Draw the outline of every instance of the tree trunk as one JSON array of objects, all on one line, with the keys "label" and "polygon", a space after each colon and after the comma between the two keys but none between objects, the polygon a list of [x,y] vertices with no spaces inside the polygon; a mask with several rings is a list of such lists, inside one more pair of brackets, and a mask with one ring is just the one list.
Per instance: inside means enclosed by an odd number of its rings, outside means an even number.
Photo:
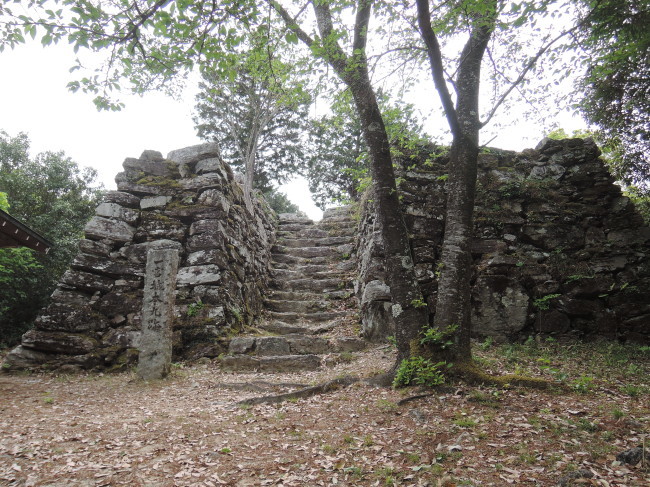
[{"label": "tree trunk", "polygon": [[384,260],[387,283],[391,288],[392,310],[398,354],[395,366],[411,355],[414,340],[418,339],[420,333],[428,327],[428,307],[424,305],[421,292],[414,271],[414,265],[406,226],[401,213],[388,137],[375,95],[366,72],[362,72],[352,76],[346,77],[345,81],[352,93],[362,126],[362,131],[370,154],[373,195],[384,248]]},{"label": "tree trunk", "polygon": [[434,326],[444,337],[440,340],[429,344],[429,351],[437,359],[455,363],[471,362],[471,297],[473,217],[477,172],[479,131],[481,127],[479,116],[479,95],[481,62],[493,30],[496,17],[496,2],[492,0],[485,13],[476,16],[471,20],[472,28],[470,36],[462,51],[456,85],[457,103],[454,107],[445,82],[441,52],[436,36],[432,28],[428,0],[417,0],[419,27],[427,48],[434,84],[442,102],[453,136],[446,187],[447,199],[445,230],[442,245]]},{"label": "tree trunk", "polygon": [[254,214],[254,210],[252,200],[253,196],[252,192],[255,173],[255,169],[257,144],[255,141],[255,148],[247,154],[245,169],[243,190],[244,194],[244,199],[246,207],[253,216]]}]

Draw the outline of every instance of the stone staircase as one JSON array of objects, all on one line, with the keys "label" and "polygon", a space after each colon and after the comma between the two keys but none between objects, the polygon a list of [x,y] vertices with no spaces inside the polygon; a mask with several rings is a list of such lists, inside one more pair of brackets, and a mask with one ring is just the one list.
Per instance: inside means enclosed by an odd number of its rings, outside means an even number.
[{"label": "stone staircase", "polygon": [[365,341],[355,337],[353,327],[357,309],[352,287],[352,282],[356,267],[353,244],[357,225],[351,214],[350,206],[325,210],[323,220],[317,223],[293,214],[280,214],[276,243],[272,253],[272,278],[265,302],[265,314],[259,326],[259,334],[236,337],[229,344],[229,355],[221,360],[222,369],[229,370],[271,372],[286,372],[317,369],[327,362],[334,362],[343,353],[358,351],[366,347]]}]

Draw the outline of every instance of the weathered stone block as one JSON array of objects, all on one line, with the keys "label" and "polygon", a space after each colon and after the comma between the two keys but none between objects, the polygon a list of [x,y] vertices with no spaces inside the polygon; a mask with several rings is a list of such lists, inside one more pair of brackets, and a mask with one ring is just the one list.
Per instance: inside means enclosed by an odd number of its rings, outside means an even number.
[{"label": "weathered stone block", "polygon": [[88,336],[56,331],[44,331],[33,329],[23,335],[22,340],[22,346],[33,349],[46,352],[62,353],[72,355],[82,355],[91,352],[96,348],[98,344],[97,340]]},{"label": "weathered stone block", "polygon": [[158,208],[162,208],[172,201],[172,196],[151,196],[149,197],[145,197],[140,200],[140,208],[143,210],[148,210]]},{"label": "weathered stone block", "polygon": [[209,284],[218,283],[221,279],[221,272],[218,266],[214,265],[199,265],[197,266],[193,266],[180,268],[178,272],[177,281],[178,285],[186,285],[195,286],[203,284]]},{"label": "weathered stone block", "polygon": [[140,198],[132,194],[126,192],[116,191],[109,191],[103,194],[103,202],[110,203],[115,203],[121,206],[134,209],[140,208],[139,207]]},{"label": "weathered stone block", "polygon": [[104,202],[97,207],[96,211],[96,215],[102,217],[116,219],[124,221],[132,226],[137,223],[139,216],[139,212],[135,210],[123,207],[115,203],[108,203]]},{"label": "weathered stone block", "polygon": [[118,242],[128,242],[132,240],[135,233],[135,229],[127,223],[122,221],[105,218],[98,216],[94,216],[83,229],[87,239],[106,239]]},{"label": "weathered stone block", "polygon": [[187,147],[182,149],[174,150],[168,153],[167,159],[175,162],[181,164],[193,165],[202,160],[214,158],[220,159],[220,154],[219,145],[216,143],[206,143]]},{"label": "weathered stone block", "polygon": [[93,273],[70,269],[62,275],[62,277],[60,282],[70,287],[92,293],[97,291],[104,292],[108,292],[113,287],[115,280],[111,278]]}]

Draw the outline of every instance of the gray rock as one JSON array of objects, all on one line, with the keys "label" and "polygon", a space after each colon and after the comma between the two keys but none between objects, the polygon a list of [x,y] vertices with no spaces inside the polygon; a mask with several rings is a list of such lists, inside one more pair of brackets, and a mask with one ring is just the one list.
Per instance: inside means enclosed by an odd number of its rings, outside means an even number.
[{"label": "gray rock", "polygon": [[476,297],[472,317],[474,326],[472,331],[479,336],[491,336],[503,340],[515,336],[525,327],[528,315],[529,297],[524,288],[516,281],[504,276],[483,276],[477,280],[474,292]]},{"label": "gray rock", "polygon": [[103,194],[103,202],[110,203],[115,203],[121,206],[134,209],[140,208],[139,207],[140,198],[135,195],[126,192],[116,191],[109,191]]},{"label": "gray rock", "polygon": [[129,242],[133,239],[136,229],[127,223],[122,221],[95,216],[85,225],[84,232],[87,239],[105,239],[117,242]]},{"label": "gray rock", "polygon": [[290,346],[286,338],[280,337],[257,337],[255,351],[257,356],[269,356],[290,355]]},{"label": "gray rock", "polygon": [[241,354],[246,354],[254,351],[256,342],[256,338],[252,337],[234,337],[230,342],[228,350],[229,353],[234,355]]},{"label": "gray rock", "polygon": [[167,159],[175,162],[181,164],[193,165],[200,161],[205,159],[218,158],[220,159],[220,154],[219,145],[216,143],[205,143],[171,151],[167,154]]},{"label": "gray rock", "polygon": [[102,217],[116,219],[124,221],[129,224],[132,225],[136,224],[139,218],[139,212],[133,209],[123,207],[116,203],[106,203],[106,202],[99,205],[96,210],[96,215]]},{"label": "gray rock", "polygon": [[149,197],[145,197],[140,200],[140,208],[143,210],[147,210],[157,208],[162,208],[166,206],[172,200],[172,196],[151,196]]},{"label": "gray rock", "polygon": [[44,331],[33,329],[23,335],[22,340],[22,346],[44,352],[63,353],[74,355],[82,355],[93,351],[98,345],[97,340],[88,336],[63,332],[51,331]]},{"label": "gray rock", "polygon": [[638,446],[640,447],[633,448],[620,453],[616,456],[616,460],[620,462],[632,465],[636,465],[645,457],[646,461],[650,459],[650,453],[646,452],[642,446]]},{"label": "gray rock", "polygon": [[390,287],[382,281],[376,280],[372,280],[366,284],[363,290],[361,301],[362,306],[374,301],[391,301]]},{"label": "gray rock", "polygon": [[195,286],[203,284],[207,284],[218,283],[221,279],[222,275],[218,266],[214,265],[198,265],[196,266],[184,267],[179,269],[177,279],[177,283],[180,285],[188,285]]}]

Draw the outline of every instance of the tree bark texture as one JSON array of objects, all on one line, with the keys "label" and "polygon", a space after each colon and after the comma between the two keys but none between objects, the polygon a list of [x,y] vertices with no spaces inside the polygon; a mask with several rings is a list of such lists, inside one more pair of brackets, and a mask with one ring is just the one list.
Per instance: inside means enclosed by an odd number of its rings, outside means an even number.
[{"label": "tree bark texture", "polygon": [[453,345],[449,346],[433,344],[431,351],[438,357],[449,362],[471,362],[471,286],[472,266],[471,245],[473,238],[473,216],[476,187],[479,133],[481,126],[479,118],[479,96],[481,63],[494,27],[496,15],[496,2],[490,1],[493,14],[473,17],[470,37],[463,49],[455,87],[457,99],[454,109],[442,72],[443,64],[439,45],[432,27],[428,0],[417,0],[419,27],[428,52],[434,83],[442,102],[453,136],[446,186],[447,198],[445,229],[441,253],[441,263],[434,323],[434,327],[443,332],[448,332]]}]

